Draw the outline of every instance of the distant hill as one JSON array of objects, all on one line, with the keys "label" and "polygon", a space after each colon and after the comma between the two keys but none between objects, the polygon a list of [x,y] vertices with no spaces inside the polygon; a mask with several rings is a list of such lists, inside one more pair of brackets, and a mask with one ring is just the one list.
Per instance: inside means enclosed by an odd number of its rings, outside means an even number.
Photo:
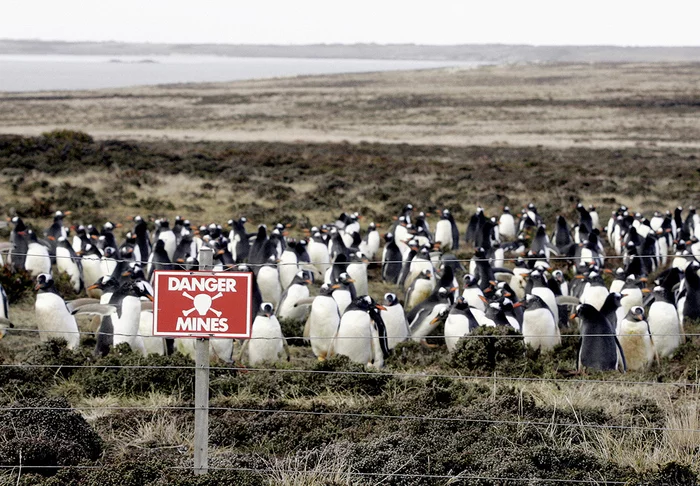
[{"label": "distant hill", "polygon": [[398,44],[386,45],[372,44],[264,45],[123,43],[119,42],[73,42],[0,39],[0,54],[53,54],[76,55],[163,55],[178,54],[215,55],[235,57],[329,58],[385,59],[400,60],[448,60],[498,62],[700,62],[700,46],[676,47],[569,46],[502,45],[498,44],[438,46],[428,45]]}]

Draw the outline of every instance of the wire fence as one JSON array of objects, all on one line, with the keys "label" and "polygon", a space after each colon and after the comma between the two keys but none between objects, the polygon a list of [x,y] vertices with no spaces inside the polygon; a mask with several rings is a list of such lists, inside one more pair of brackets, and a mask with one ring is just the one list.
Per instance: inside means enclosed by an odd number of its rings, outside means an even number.
[{"label": "wire fence", "polygon": [[[361,413],[308,410],[297,408],[215,406],[207,407],[210,412],[219,413],[287,415],[367,420],[458,423],[484,427],[515,426],[542,429],[615,430],[625,432],[678,433],[699,434],[700,429],[689,425],[685,427],[610,423],[602,424],[582,420],[574,421],[544,420],[536,420],[517,417],[513,420],[412,414]],[[239,373],[302,374],[334,376],[381,376],[412,379],[446,378],[491,383],[513,384],[544,383],[556,385],[575,385],[667,387],[688,388],[695,393],[700,385],[700,380],[662,381],[564,377],[566,378],[462,374],[458,373],[406,372],[386,370],[363,371],[325,370],[294,368],[247,367],[234,364],[204,367],[219,373]],[[420,474],[395,472],[387,473],[360,472],[349,469],[341,473],[351,477],[385,480],[389,478],[445,480],[466,482],[480,480],[498,482],[589,484],[628,484],[628,482],[603,479],[552,479],[546,478],[472,474],[461,472],[453,474]],[[138,411],[153,412],[166,411],[190,413],[198,409],[190,405],[104,405],[94,404],[65,407],[17,406],[12,405],[0,407],[1,411],[21,412],[64,411],[95,412]],[[115,370],[170,370],[193,371],[200,368],[195,366],[159,365],[43,364],[1,363],[0,369],[87,369],[100,371]],[[335,476],[339,474],[339,470],[217,466],[208,466],[209,471],[236,471],[272,475],[282,473],[306,475]],[[99,463],[91,465],[0,465],[0,469],[13,474],[21,474],[22,467],[29,469],[55,469],[98,470],[107,466]],[[451,335],[441,334],[426,337],[448,339],[523,339],[522,334],[500,334],[496,336],[483,334]],[[630,257],[613,255],[590,258],[551,255],[547,261],[606,260],[618,260]],[[573,333],[548,336],[538,334],[537,338],[552,337],[571,338],[592,337],[610,337],[612,334],[589,334]],[[7,330],[8,333],[28,333],[56,335],[55,331],[19,327]],[[526,261],[542,261],[541,257],[502,258],[504,262]],[[318,340],[365,339],[355,336],[311,337]],[[277,262],[279,266],[290,265],[300,267],[313,262]],[[493,261],[489,258],[453,260],[460,263]],[[191,465],[173,465],[169,468],[179,470],[193,470]],[[94,336],[96,332],[84,331],[62,333]],[[133,333],[101,333],[113,336],[134,337]],[[284,336],[290,340],[309,340],[308,336]],[[673,336],[677,338],[677,333],[662,334],[656,333],[655,337]],[[400,260],[392,262],[380,261],[364,262],[378,264],[404,262]],[[686,333],[684,337],[699,337],[700,333]],[[131,259],[120,259],[113,262],[133,263]],[[319,265],[333,265],[333,262],[318,262]],[[254,268],[266,264],[245,264]],[[628,336],[648,336],[647,332]],[[648,256],[634,256],[633,258],[655,258]],[[251,338],[262,340],[280,339],[276,338]],[[386,336],[393,339],[404,336]]]}]

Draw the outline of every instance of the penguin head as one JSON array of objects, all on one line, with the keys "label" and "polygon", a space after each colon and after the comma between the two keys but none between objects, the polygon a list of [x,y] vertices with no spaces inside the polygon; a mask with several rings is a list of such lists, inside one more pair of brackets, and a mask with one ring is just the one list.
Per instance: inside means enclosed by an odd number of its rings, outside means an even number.
[{"label": "penguin head", "polygon": [[388,307],[396,305],[399,303],[397,296],[393,293],[386,293],[384,296],[384,305]]},{"label": "penguin head", "polygon": [[319,295],[322,296],[329,296],[331,295],[333,290],[334,290],[332,286],[324,283],[320,288],[319,291]]},{"label": "penguin head", "polygon": [[552,275],[555,280],[561,284],[562,283],[565,281],[564,275],[562,271],[562,270],[557,269],[552,272]]},{"label": "penguin head", "polygon": [[509,206],[504,206],[503,211],[506,214],[510,214],[510,210]]},{"label": "penguin head", "polygon": [[141,297],[145,297],[149,299],[149,300],[153,302],[154,298],[153,299],[154,291],[150,283],[144,280],[138,280],[134,282],[134,288],[136,296]]},{"label": "penguin head", "polygon": [[464,283],[465,287],[469,287],[474,286],[477,284],[477,280],[475,276],[471,274],[465,274],[463,278]]},{"label": "penguin head", "polygon": [[53,277],[47,273],[43,273],[37,276],[37,282],[35,286],[35,290],[43,290],[45,291],[54,287],[54,282]]},{"label": "penguin head", "polygon": [[133,218],[133,222],[138,223],[136,224],[143,222],[143,218],[139,215],[138,215]]},{"label": "penguin head", "polygon": [[419,275],[419,278],[430,280],[432,276],[432,272],[431,270],[426,268],[427,269],[422,269]]},{"label": "penguin head", "polygon": [[440,310],[436,316],[431,320],[430,325],[432,326],[436,326],[442,323],[444,323],[449,315],[450,308],[449,307],[445,307],[441,309]]},{"label": "penguin head", "polygon": [[394,236],[393,233],[389,232],[384,235],[384,237],[386,242],[388,243],[394,240]]},{"label": "penguin head", "polygon": [[269,318],[273,315],[274,311],[274,307],[272,303],[267,302],[263,302],[260,306],[259,310],[258,315],[263,316],[263,315]]},{"label": "penguin head", "polygon": [[344,285],[348,285],[355,282],[355,280],[351,278],[349,274],[347,272],[343,272],[337,278],[338,282]]},{"label": "penguin head", "polygon": [[110,258],[114,257],[115,253],[116,253],[116,249],[112,247],[106,247],[104,250],[104,255],[106,258]]},{"label": "penguin head", "polygon": [[634,321],[645,321],[645,313],[643,307],[639,306],[633,306],[629,311],[626,317],[627,320]]},{"label": "penguin head", "polygon": [[371,221],[368,227],[368,231],[375,231],[377,227],[376,223]]}]

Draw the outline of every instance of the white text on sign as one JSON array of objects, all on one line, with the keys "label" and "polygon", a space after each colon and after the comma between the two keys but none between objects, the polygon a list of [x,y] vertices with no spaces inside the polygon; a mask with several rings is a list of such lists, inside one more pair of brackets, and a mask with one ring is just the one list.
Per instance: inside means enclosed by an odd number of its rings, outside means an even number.
[{"label": "white text on sign", "polygon": [[168,291],[195,291],[218,292],[236,292],[236,280],[224,278],[220,278],[188,279],[169,277],[168,280]]}]

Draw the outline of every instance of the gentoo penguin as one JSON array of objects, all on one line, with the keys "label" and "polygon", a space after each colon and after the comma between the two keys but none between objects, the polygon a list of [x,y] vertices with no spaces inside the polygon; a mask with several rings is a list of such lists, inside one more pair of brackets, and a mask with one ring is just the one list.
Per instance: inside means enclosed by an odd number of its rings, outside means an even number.
[{"label": "gentoo penguin", "polygon": [[592,227],[592,231],[594,229],[599,229],[600,227],[600,218],[595,206],[589,204],[588,211],[591,221]]},{"label": "gentoo penguin", "polygon": [[101,259],[101,271],[102,275],[114,275],[119,265],[118,257],[116,247],[108,246],[104,248],[104,252]]},{"label": "gentoo penguin", "polygon": [[412,309],[407,315],[407,319],[412,338],[416,341],[420,341],[435,330],[440,321],[435,318],[442,317],[446,318],[450,308],[449,297],[451,293],[449,289],[441,287],[438,291]]},{"label": "gentoo penguin", "polygon": [[654,301],[649,308],[648,319],[648,324],[653,340],[655,349],[660,357],[667,357],[671,356],[684,340],[684,333],[679,318],[677,310],[667,292],[663,287],[659,286],[653,289]]},{"label": "gentoo penguin", "polygon": [[[81,261],[83,272],[83,280],[86,285],[90,286],[98,281],[101,277],[105,275],[102,269],[102,254],[98,247],[89,243],[85,248],[81,255]],[[101,294],[100,289],[92,289],[88,288],[87,292],[89,297],[93,297],[98,298]]]},{"label": "gentoo penguin", "polygon": [[69,243],[66,237],[60,236],[57,241],[55,252],[56,258],[56,265],[59,272],[64,272],[69,275],[73,288],[76,293],[80,293],[84,287],[82,262],[80,258]]},{"label": "gentoo penguin", "polygon": [[28,246],[26,259],[24,263],[25,268],[33,277],[37,277],[41,274],[51,274],[51,260],[48,247],[39,241],[32,229],[27,230]]},{"label": "gentoo penguin", "polygon": [[113,229],[122,226],[118,224],[116,225],[113,223],[108,221],[103,225],[99,239],[99,244],[102,246],[103,252],[106,248],[110,247],[114,249],[114,258],[118,260],[121,256],[118,251],[119,247],[117,240],[113,233]]},{"label": "gentoo penguin", "polygon": [[70,214],[70,210],[65,213],[59,210],[55,212],[52,225],[47,229],[44,232],[48,245],[50,255],[52,259],[52,263],[55,263],[55,253],[58,240],[60,237],[67,238],[68,234],[67,228],[64,227],[63,222],[64,217]]},{"label": "gentoo penguin", "polygon": [[[634,275],[629,275],[626,279],[624,286],[620,293],[622,296],[621,305],[626,315],[632,307],[642,306],[643,300],[643,292],[639,285],[642,283],[638,281]],[[644,289],[647,293],[648,290]]]},{"label": "gentoo penguin", "polygon": [[272,303],[273,307],[278,306],[283,290],[280,281],[280,276],[274,255],[270,255],[269,259],[263,266],[259,267],[257,274],[257,281],[264,302]]},{"label": "gentoo penguin", "polygon": [[556,221],[555,230],[552,239],[554,245],[560,254],[567,254],[574,243],[567,223],[563,216],[559,215]]},{"label": "gentoo penguin", "polygon": [[627,367],[623,350],[613,328],[606,318],[594,307],[589,304],[582,304],[577,308],[576,315],[581,319],[581,341],[578,359],[578,371],[588,368],[604,371],[618,369],[621,360],[622,365],[622,371],[626,371]]},{"label": "gentoo penguin", "polygon": [[[459,239],[458,232],[455,234],[456,224],[452,215],[448,209],[442,209],[441,218],[436,225],[435,234],[435,242],[439,242],[440,246],[443,251],[453,251],[458,249]],[[454,239],[455,235],[456,234],[457,240]]]},{"label": "gentoo penguin", "polygon": [[654,358],[655,354],[654,344],[649,330],[649,326],[645,318],[644,311],[641,306],[634,306],[627,313],[620,323],[619,327],[618,338],[625,357],[627,366],[629,370],[645,370],[650,366]]},{"label": "gentoo penguin", "polygon": [[605,285],[603,280],[599,273],[591,271],[588,276],[588,280],[581,295],[580,299],[583,304],[590,304],[597,310],[601,309],[609,292]]},{"label": "gentoo penguin", "polygon": [[529,293],[540,297],[551,311],[553,315],[555,324],[559,322],[559,314],[556,297],[545,281],[544,276],[540,271],[536,270],[530,274],[530,280],[532,283],[532,288]]},{"label": "gentoo penguin", "polygon": [[364,255],[359,251],[350,253],[349,258],[349,262],[347,268],[347,272],[354,281],[354,284],[358,295],[367,295],[369,292],[367,269],[369,261],[365,255]]},{"label": "gentoo penguin", "polygon": [[231,246],[230,250],[235,261],[239,263],[247,260],[250,252],[250,241],[248,233],[246,232],[245,225],[247,221],[246,217],[241,217],[237,220],[230,220],[229,223],[232,228],[229,234],[229,238]]},{"label": "gentoo penguin", "polygon": [[385,236],[386,243],[383,251],[382,260],[382,279],[387,282],[397,284],[401,272],[403,257],[401,252],[395,241],[392,233],[387,233]]},{"label": "gentoo penguin", "polygon": [[450,310],[446,319],[444,328],[445,340],[448,350],[451,354],[455,350],[459,340],[470,333],[479,326],[478,322],[474,316],[470,307],[466,300],[460,296],[457,299],[454,305]]},{"label": "gentoo penguin", "polygon": [[148,264],[146,268],[147,281],[153,281],[155,270],[172,270],[172,266],[170,258],[165,248],[165,241],[161,239],[158,239],[149,258]]},{"label": "gentoo penguin", "polygon": [[561,337],[558,325],[558,321],[555,321],[553,313],[543,299],[539,295],[528,294],[524,303],[525,310],[523,315],[522,332],[524,339],[524,343],[535,349],[540,349],[543,351],[550,351],[556,346],[561,344]]},{"label": "gentoo penguin", "polygon": [[325,360],[331,347],[331,341],[335,337],[340,321],[340,315],[337,303],[332,296],[333,289],[327,284],[323,284],[319,291],[319,295],[314,298],[305,326],[304,333],[304,337],[309,340],[313,352],[320,362]]},{"label": "gentoo penguin", "polygon": [[[146,281],[133,281],[122,284],[112,295],[107,305],[101,305],[102,309],[95,311],[103,316],[97,334],[97,342],[95,354],[99,356],[104,356],[108,354],[111,347],[124,343],[128,343],[132,350],[145,356],[147,351],[144,345],[143,338],[139,333],[142,307],[141,297],[147,297],[152,301],[151,287]],[[92,309],[88,309],[84,306],[77,309],[74,313],[96,313]]]},{"label": "gentoo penguin", "polygon": [[500,235],[504,241],[510,241],[516,238],[516,234],[515,221],[512,215],[508,206],[504,206],[503,212],[499,218],[498,223],[498,230]]},{"label": "gentoo penguin", "polygon": [[680,309],[681,319],[681,324],[687,319],[700,319],[700,278],[697,273],[700,269],[700,262],[694,261],[686,268],[685,277],[685,300],[682,309]]},{"label": "gentoo penguin", "polygon": [[14,216],[10,221],[13,226],[10,236],[10,242],[12,246],[10,251],[9,260],[12,265],[15,269],[24,269],[28,250],[29,239],[27,234],[28,228],[20,217]]},{"label": "gentoo penguin", "polygon": [[330,257],[327,245],[323,238],[322,234],[315,226],[312,230],[311,239],[308,245],[308,252],[312,265],[316,268],[320,275],[324,275],[330,267]]},{"label": "gentoo penguin", "polygon": [[386,308],[377,304],[368,296],[361,296],[349,306],[342,318],[332,345],[331,353],[347,356],[351,361],[369,366],[380,367],[390,352],[387,345],[386,330],[380,312]]},{"label": "gentoo penguin", "polygon": [[606,318],[613,328],[618,333],[620,323],[626,314],[620,304],[622,297],[621,293],[614,292],[610,292],[600,310],[601,314]]},{"label": "gentoo penguin", "polygon": [[50,274],[46,273],[42,273],[37,278],[37,283],[35,288],[38,292],[35,305],[36,320],[39,331],[41,341],[47,341],[53,338],[61,338],[66,340],[69,349],[74,349],[78,346],[80,339],[79,330],[75,318],[69,311],[63,298],[59,295],[57,290],[54,285],[54,281]]},{"label": "gentoo penguin", "polygon": [[[299,264],[295,248],[298,242],[294,241],[290,241],[290,242],[279,258],[279,277],[281,284],[283,290],[287,289],[294,279],[299,270]],[[272,257],[276,257],[276,255],[266,252],[266,259]]]},{"label": "gentoo penguin", "polygon": [[347,272],[343,272],[338,277],[335,283],[333,283],[331,287],[332,291],[332,297],[335,301],[337,305],[339,313],[342,316],[349,305],[357,299],[357,293],[354,285],[354,281]]},{"label": "gentoo penguin", "polygon": [[[9,300],[7,295],[2,285],[0,283],[0,319],[9,320]],[[11,323],[9,327],[15,327]],[[3,334],[0,339],[5,335]]]},{"label": "gentoo penguin", "polygon": [[469,274],[465,274],[463,278],[464,288],[462,296],[470,307],[478,309],[482,311],[486,311],[485,297],[483,291],[478,285],[478,281],[474,275]]},{"label": "gentoo penguin", "polygon": [[272,304],[268,302],[264,302],[261,306],[252,324],[251,335],[250,339],[245,341],[241,349],[239,361],[242,361],[243,354],[247,348],[249,365],[255,365],[265,362],[271,362],[278,361],[282,354],[286,354],[288,362],[290,357],[287,350],[286,341],[282,333],[281,327],[279,322],[274,314],[274,308]]},{"label": "gentoo penguin", "polygon": [[307,306],[295,306],[300,300],[309,298],[309,289],[308,287],[311,283],[311,274],[307,271],[300,271],[295,276],[289,287],[285,290],[280,299],[280,303],[275,313],[279,319],[298,320],[305,320],[308,310]]},{"label": "gentoo penguin", "polygon": [[403,307],[394,293],[386,293],[384,297],[384,304],[385,310],[381,310],[381,316],[386,328],[387,340],[387,344],[389,349],[395,348],[397,344],[410,338],[410,332]]},{"label": "gentoo penguin", "polygon": [[173,261],[174,254],[177,246],[177,239],[175,234],[170,228],[169,223],[167,219],[163,219],[159,221],[159,230],[157,238],[164,243],[163,247],[168,257],[168,261]]},{"label": "gentoo penguin", "polygon": [[381,241],[381,238],[377,229],[377,225],[373,222],[371,222],[368,227],[367,231],[359,247],[363,254],[371,261],[375,261],[378,254]]},{"label": "gentoo penguin", "polygon": [[435,282],[432,275],[432,271],[428,269],[423,269],[418,276],[413,282],[406,293],[405,301],[406,303],[406,309],[409,311],[426,299],[430,296],[435,288]]},{"label": "gentoo penguin", "polygon": [[133,219],[135,224],[133,232],[136,238],[136,244],[134,248],[134,260],[138,262],[144,267],[148,261],[152,248],[147,224],[142,217],[137,215]]},{"label": "gentoo penguin", "polygon": [[624,270],[622,267],[618,267],[613,273],[614,277],[613,281],[611,283],[609,290],[612,294],[614,292],[620,293],[625,285],[626,279],[626,275]]}]

